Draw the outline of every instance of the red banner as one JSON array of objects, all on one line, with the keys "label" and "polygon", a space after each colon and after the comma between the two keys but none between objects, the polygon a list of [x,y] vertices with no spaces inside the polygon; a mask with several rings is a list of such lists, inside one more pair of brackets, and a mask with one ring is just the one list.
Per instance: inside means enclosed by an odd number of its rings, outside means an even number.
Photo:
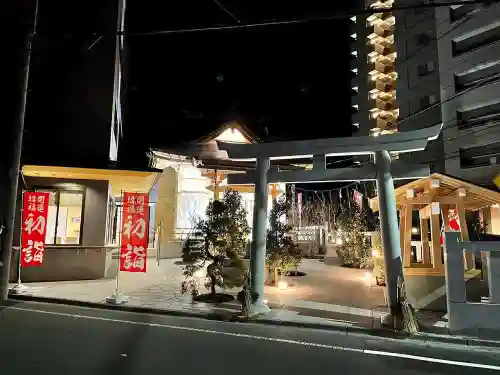
[{"label": "red banner", "polygon": [[148,241],[149,198],[148,194],[138,193],[133,193],[125,192],[123,198],[122,230],[120,256],[120,271],[133,272],[146,272],[146,261]]},{"label": "red banner", "polygon": [[43,264],[43,260],[45,244],[48,208],[50,193],[46,192],[24,192],[23,197],[22,225],[21,242],[21,267],[36,266]]}]

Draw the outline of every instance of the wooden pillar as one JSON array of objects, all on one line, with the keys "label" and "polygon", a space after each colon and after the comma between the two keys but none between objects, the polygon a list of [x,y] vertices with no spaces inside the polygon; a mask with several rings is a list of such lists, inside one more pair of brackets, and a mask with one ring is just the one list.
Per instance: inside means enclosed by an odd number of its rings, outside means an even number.
[{"label": "wooden pillar", "polygon": [[[459,190],[456,191],[457,197],[456,210],[459,221],[460,230],[462,239],[462,241],[469,241],[469,236],[468,231],[465,214],[465,208],[463,200]],[[469,252],[464,253],[464,264],[466,270],[475,269],[474,258],[474,254]]]},{"label": "wooden pillar", "polygon": [[441,205],[441,212],[442,216],[443,224],[445,231],[449,230],[449,217],[450,205]]},{"label": "wooden pillar", "polygon": [[430,216],[431,232],[432,254],[432,263],[434,269],[440,271],[444,271],[444,267],[442,261],[441,236],[441,229],[439,219],[440,216],[439,213],[433,214],[433,213],[431,208]]},{"label": "wooden pillar", "polygon": [[399,225],[400,237],[401,251],[402,255],[404,253],[403,248],[404,250],[404,241],[405,235],[404,237],[406,224],[405,209],[405,208],[403,205],[399,211],[400,220]]},{"label": "wooden pillar", "polygon": [[413,207],[411,203],[409,203],[404,207],[405,213],[405,220],[403,250],[403,267],[411,267],[411,249],[412,227],[412,209]]},{"label": "wooden pillar", "polygon": [[420,229],[422,248],[422,263],[427,265],[431,265],[431,258],[429,240],[429,218],[424,216],[423,211],[419,209]]}]

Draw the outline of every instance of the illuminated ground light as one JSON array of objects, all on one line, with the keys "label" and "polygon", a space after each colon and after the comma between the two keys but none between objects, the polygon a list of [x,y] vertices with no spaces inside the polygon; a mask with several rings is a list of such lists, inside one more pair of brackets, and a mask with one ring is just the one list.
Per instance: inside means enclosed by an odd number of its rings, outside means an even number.
[{"label": "illuminated ground light", "polygon": [[281,280],[280,282],[279,280],[277,287],[278,285],[278,289],[283,290],[289,289],[288,288],[288,282]]},{"label": "illuminated ground light", "polygon": [[194,276],[198,278],[202,278],[206,277],[206,272],[203,270],[197,270],[194,274]]},{"label": "illuminated ground light", "polygon": [[[394,39],[395,17],[391,12],[381,12],[370,15],[367,19],[367,23],[371,31],[367,38],[367,44],[372,51],[368,54],[369,74],[369,80],[373,86],[369,93],[369,98],[373,106],[370,110],[370,118],[374,120],[376,125],[371,131],[371,135],[376,136],[386,134],[391,134],[397,131],[396,124],[399,113],[396,101],[396,85],[397,75],[395,63],[397,55],[395,49]],[[376,1],[372,0],[371,8],[383,8],[387,9],[393,6],[394,0],[380,0]]]},{"label": "illuminated ground light", "polygon": [[365,272],[364,277],[365,280],[370,281],[371,281],[373,276],[371,272]]}]

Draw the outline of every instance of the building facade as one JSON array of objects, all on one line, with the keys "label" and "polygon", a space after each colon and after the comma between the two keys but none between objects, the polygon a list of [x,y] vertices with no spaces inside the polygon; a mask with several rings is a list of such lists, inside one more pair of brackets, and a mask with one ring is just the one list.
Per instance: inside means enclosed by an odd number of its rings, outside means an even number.
[{"label": "building facade", "polygon": [[463,6],[436,9],[436,18],[441,98],[441,110],[443,125],[444,155],[446,173],[484,185],[491,185],[493,179],[500,171],[500,58],[500,4],[489,5],[483,4],[468,4]]},{"label": "building facade", "polygon": [[[397,0],[397,6],[417,6],[408,10],[354,17],[351,35],[353,59],[351,65],[354,114],[353,122],[359,129],[359,135],[387,133],[388,129],[392,131],[405,131],[428,127],[439,123],[443,123],[443,132],[438,139],[430,143],[426,151],[414,155],[408,154],[400,156],[408,161],[428,164],[433,172],[444,173],[482,185],[492,185],[492,178],[499,173],[500,140],[500,97],[498,93],[500,62],[497,56],[500,49],[500,5],[468,4],[443,7],[425,7],[425,2],[417,0]],[[388,128],[387,122],[381,121],[381,113],[386,120],[388,110],[392,113],[395,123]],[[392,5],[392,1],[379,2],[365,5],[381,7]]]},{"label": "building facade", "polygon": [[[23,190],[48,192],[50,197],[47,217],[44,259],[42,267],[30,267],[22,269],[22,278],[23,282],[97,279],[116,276],[116,256],[121,230],[121,198],[124,191],[149,193],[151,205],[150,209],[149,248],[153,249],[155,245],[155,223],[154,218],[156,197],[154,188],[157,183],[160,170],[144,170],[138,171],[114,169],[99,169],[30,165],[24,165],[22,171]],[[11,262],[10,280],[14,282],[17,278],[18,256],[14,256]],[[18,212],[14,233],[21,233],[21,211]],[[14,244],[19,245],[20,236],[14,236]],[[17,205],[21,208],[21,194]]]}]

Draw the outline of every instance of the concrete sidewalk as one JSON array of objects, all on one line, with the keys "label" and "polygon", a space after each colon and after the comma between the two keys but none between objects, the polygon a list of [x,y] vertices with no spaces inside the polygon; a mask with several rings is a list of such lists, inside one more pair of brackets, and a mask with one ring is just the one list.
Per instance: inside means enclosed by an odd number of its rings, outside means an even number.
[{"label": "concrete sidewalk", "polygon": [[[277,321],[288,321],[316,323],[321,322],[328,325],[352,326],[370,328],[377,328],[381,317],[386,311],[384,296],[382,288],[371,285],[371,280],[366,277],[367,271],[344,268],[337,266],[329,266],[317,260],[305,259],[299,269],[307,275],[300,277],[282,277],[287,284],[287,288],[265,287],[267,303],[273,310],[270,316]],[[165,260],[161,261],[159,267],[150,261],[146,273],[120,273],[119,292],[129,297],[127,306],[159,310],[200,312],[220,314],[238,314],[242,308],[237,301],[216,305],[193,302],[189,294],[181,294],[181,283],[184,278],[179,260]],[[106,298],[112,295],[116,288],[116,278],[82,281],[29,283],[26,294],[36,298],[71,300],[90,303],[106,304]],[[223,291],[235,296],[240,289]]]},{"label": "concrete sidewalk", "polygon": [[[256,322],[272,324],[294,325],[341,330],[348,332],[368,331],[378,335],[392,333],[382,329],[379,319],[386,311],[382,288],[372,285],[366,271],[325,265],[317,260],[304,260],[300,269],[307,276],[282,278],[288,283],[287,288],[266,287],[266,300],[272,310],[268,315],[258,318]],[[147,273],[120,273],[120,292],[129,297],[128,303],[118,308],[131,311],[194,316],[212,319],[231,321],[241,314],[241,306],[236,300],[218,305],[194,302],[189,294],[181,294],[182,267],[177,260],[162,260],[159,267],[150,262]],[[27,294],[13,298],[19,299],[105,308],[115,308],[106,304],[106,298],[112,295],[117,287],[115,278],[87,281],[28,283]],[[426,340],[436,334],[440,337],[446,337],[450,340],[457,340],[449,335],[446,327],[435,326],[433,322],[442,317],[442,313],[429,316],[420,315],[426,321],[421,326],[425,331],[418,339]],[[239,289],[224,291],[235,296]],[[470,340],[459,338],[460,342]]]}]

